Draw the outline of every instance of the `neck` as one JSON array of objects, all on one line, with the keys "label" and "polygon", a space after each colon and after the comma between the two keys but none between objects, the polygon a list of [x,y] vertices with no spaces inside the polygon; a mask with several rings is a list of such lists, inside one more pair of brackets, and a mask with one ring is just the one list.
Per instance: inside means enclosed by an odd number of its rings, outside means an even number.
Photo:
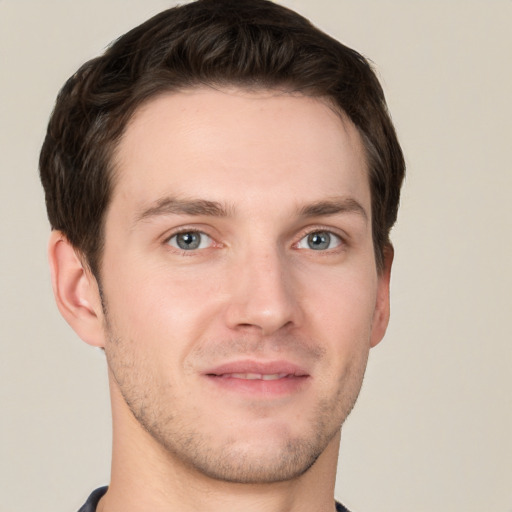
[{"label": "neck", "polygon": [[[98,505],[97,512],[167,512],[171,511],[190,512],[200,510],[204,512],[223,510],[243,510],[247,512],[308,512],[312,510],[320,512],[334,512],[334,489],[340,434],[336,435],[311,467],[303,474],[289,481],[258,484],[245,484],[228,482],[210,478],[178,460],[149,435],[138,423],[119,396],[113,396],[113,451],[111,482],[107,492]],[[118,392],[113,388],[113,395]]]}]

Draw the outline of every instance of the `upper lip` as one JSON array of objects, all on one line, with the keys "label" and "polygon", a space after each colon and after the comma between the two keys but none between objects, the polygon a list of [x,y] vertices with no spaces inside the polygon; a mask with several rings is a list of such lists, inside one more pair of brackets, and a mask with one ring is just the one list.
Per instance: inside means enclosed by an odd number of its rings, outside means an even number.
[{"label": "upper lip", "polygon": [[282,374],[300,377],[309,376],[308,372],[302,367],[294,363],[287,361],[266,361],[244,360],[237,360],[219,365],[206,370],[203,374],[218,376],[232,374],[254,374],[269,375]]}]

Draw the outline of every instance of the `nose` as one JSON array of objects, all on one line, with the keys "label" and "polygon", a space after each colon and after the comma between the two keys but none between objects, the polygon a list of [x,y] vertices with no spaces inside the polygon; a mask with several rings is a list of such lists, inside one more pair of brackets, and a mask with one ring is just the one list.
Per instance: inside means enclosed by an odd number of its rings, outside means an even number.
[{"label": "nose", "polygon": [[301,312],[297,294],[297,283],[294,282],[292,270],[285,257],[277,252],[266,251],[258,254],[253,252],[245,257],[237,264],[232,267],[231,282],[228,302],[226,310],[226,323],[232,329],[240,331],[247,330],[256,330],[262,335],[268,336],[282,329],[289,328],[300,324]]}]

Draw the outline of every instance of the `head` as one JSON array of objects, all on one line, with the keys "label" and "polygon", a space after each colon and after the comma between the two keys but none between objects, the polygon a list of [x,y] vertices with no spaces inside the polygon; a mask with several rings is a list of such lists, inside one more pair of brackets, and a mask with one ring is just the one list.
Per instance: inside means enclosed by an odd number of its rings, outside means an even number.
[{"label": "head", "polygon": [[383,91],[371,67],[365,58],[312,26],[310,22],[296,13],[266,0],[202,0],[164,11],[121,37],[101,56],[86,63],[69,79],[59,94],[40,156],[40,173],[46,196],[47,211],[52,228],[63,232],[71,243],[82,255],[96,277],[100,277],[105,215],[115,186],[116,174],[111,158],[131,117],[146,102],[160,94],[206,85],[217,87],[236,86],[250,90],[263,89],[286,91],[326,100],[338,111],[345,114],[357,128],[363,142],[368,165],[368,176],[372,198],[372,229],[377,268],[381,271],[385,249],[389,244],[389,232],[397,217],[400,189],[404,174],[404,159],[385,102]]},{"label": "head", "polygon": [[128,418],[135,417],[141,433],[185,467],[219,479],[237,482],[276,482],[304,474],[324,453],[333,452],[336,437],[359,392],[370,347],[379,342],[387,326],[389,273],[392,256],[388,233],[396,217],[404,162],[378,81],[365,58],[322,33],[297,14],[265,0],[203,0],[163,12],[115,41],[103,56],[87,63],[68,81],[59,95],[41,155],[41,171],[54,238],[51,248],[57,302],[66,319],[87,342],[105,348],[113,388],[114,425],[134,425]]}]

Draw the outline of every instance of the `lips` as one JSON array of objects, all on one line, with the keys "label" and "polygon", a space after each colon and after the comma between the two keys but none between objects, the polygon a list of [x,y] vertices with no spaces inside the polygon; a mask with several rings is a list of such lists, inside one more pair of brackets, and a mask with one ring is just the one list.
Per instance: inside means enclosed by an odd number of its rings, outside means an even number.
[{"label": "lips", "polygon": [[291,375],[284,373],[271,374],[249,373],[229,373],[227,374],[222,374],[221,377],[224,378],[233,378],[249,380],[277,380],[283,378],[289,377]]},{"label": "lips", "polygon": [[308,377],[307,371],[299,366],[287,361],[258,362],[254,361],[235,361],[215,367],[206,371],[205,374],[209,376],[216,377],[232,378],[250,380],[275,380],[285,378],[298,377]]},{"label": "lips", "polygon": [[260,395],[265,397],[286,395],[298,392],[309,379],[310,375],[304,368],[287,361],[257,362],[252,361],[235,361],[207,370],[204,374],[214,386],[220,386],[222,389],[237,393]]}]

